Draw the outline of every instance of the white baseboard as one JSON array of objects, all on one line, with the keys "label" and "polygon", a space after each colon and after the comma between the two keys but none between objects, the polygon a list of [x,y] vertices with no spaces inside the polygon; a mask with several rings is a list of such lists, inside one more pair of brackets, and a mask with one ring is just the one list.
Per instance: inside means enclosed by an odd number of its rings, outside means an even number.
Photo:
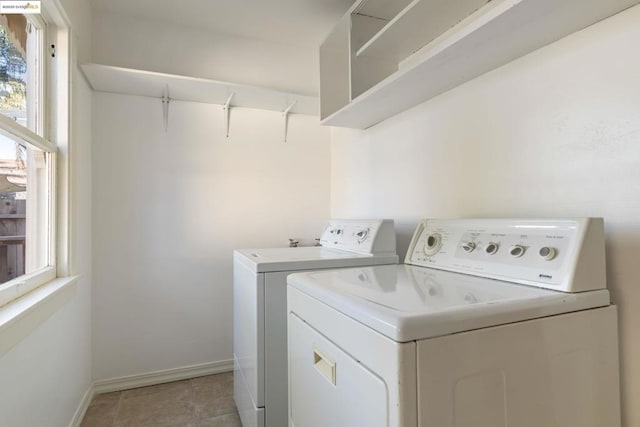
[{"label": "white baseboard", "polygon": [[88,408],[96,393],[95,394],[94,384],[91,384],[85,393],[73,417],[69,427],[78,427],[81,423]]},{"label": "white baseboard", "polygon": [[95,381],[93,385],[94,395],[97,394],[153,385],[214,374],[233,371],[233,360],[225,360],[227,361],[212,362],[171,369],[109,379]]}]

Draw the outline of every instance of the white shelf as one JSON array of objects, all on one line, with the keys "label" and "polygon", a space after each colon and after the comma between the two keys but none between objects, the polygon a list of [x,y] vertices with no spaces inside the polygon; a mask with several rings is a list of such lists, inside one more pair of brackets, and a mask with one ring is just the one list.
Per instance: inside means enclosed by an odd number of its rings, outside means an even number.
[{"label": "white shelf", "polygon": [[373,37],[356,52],[357,56],[365,55],[369,56],[393,58],[398,62],[406,58],[458,23],[462,20],[487,4],[487,0],[413,0],[391,20]]},{"label": "white shelf", "polygon": [[418,0],[363,0],[350,9],[352,14],[358,14],[370,17],[381,19],[388,21],[392,19],[409,4]]},{"label": "white shelf", "polygon": [[188,101],[224,105],[228,98],[233,93],[231,106],[278,111],[283,112],[295,102],[289,113],[319,115],[319,99],[315,97],[283,92],[250,86],[212,80],[167,74],[95,64],[84,64],[80,66],[95,91],[152,97],[161,99],[166,87],[169,86],[169,96],[172,101]]},{"label": "white shelf", "polygon": [[[345,106],[322,120],[322,124],[326,125],[365,129],[383,120],[451,89],[457,86],[636,4],[639,0],[493,0],[434,39],[412,55],[400,62],[398,70],[353,99]],[[410,10],[397,16],[396,25],[408,27],[391,30],[392,26],[387,26],[360,50],[368,56],[374,52],[378,55],[403,56],[394,49],[395,40],[401,43],[408,38],[414,28],[408,25],[421,26],[424,11],[409,19]]]}]

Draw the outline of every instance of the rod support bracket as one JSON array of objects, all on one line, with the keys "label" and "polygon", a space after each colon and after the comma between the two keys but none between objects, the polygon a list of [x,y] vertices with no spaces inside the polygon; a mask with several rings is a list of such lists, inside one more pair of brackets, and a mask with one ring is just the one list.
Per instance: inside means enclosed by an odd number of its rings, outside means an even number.
[{"label": "rod support bracket", "polygon": [[235,94],[236,93],[232,92],[231,93],[223,106],[223,110],[225,115],[225,133],[227,139],[229,136],[230,118],[231,102]]},{"label": "rod support bracket", "polygon": [[284,120],[284,141],[286,144],[287,140],[288,132],[288,127],[289,115],[292,108],[296,105],[297,101],[293,101],[288,107],[284,109],[282,113]]}]

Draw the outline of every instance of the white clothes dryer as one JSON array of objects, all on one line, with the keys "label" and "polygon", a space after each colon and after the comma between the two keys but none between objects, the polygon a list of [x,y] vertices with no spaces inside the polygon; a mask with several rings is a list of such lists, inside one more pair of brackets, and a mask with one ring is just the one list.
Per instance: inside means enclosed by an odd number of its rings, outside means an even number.
[{"label": "white clothes dryer", "polygon": [[244,427],[282,427],[287,425],[287,345],[286,278],[291,272],[398,263],[394,225],[393,220],[330,220],[320,239],[320,247],[248,249],[234,251],[234,320],[233,333],[234,355],[234,398]]},{"label": "white clothes dryer", "polygon": [[616,307],[611,305],[606,287],[603,220],[594,218],[547,220],[422,220],[414,234],[404,265],[355,268],[290,275],[288,280],[289,422],[290,427],[611,427],[620,426],[617,324]]}]

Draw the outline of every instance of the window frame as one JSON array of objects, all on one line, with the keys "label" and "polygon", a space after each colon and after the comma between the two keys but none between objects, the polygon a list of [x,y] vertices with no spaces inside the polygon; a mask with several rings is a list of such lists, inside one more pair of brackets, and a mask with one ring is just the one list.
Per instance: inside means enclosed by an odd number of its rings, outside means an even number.
[{"label": "window frame", "polygon": [[[68,150],[68,142],[70,125],[69,120],[70,64],[71,60],[67,21],[57,8],[47,9],[43,4],[42,14],[28,17],[29,25],[35,25],[38,32],[36,67],[37,78],[35,100],[27,101],[36,104],[30,106],[33,110],[28,113],[27,125],[32,125],[33,129],[21,125],[7,117],[0,115],[0,133],[19,142],[23,142],[42,152],[46,157],[46,184],[45,223],[39,233],[37,244],[43,244],[46,251],[45,266],[35,271],[21,275],[0,285],[0,310],[45,284],[68,273],[68,254],[69,210],[67,205],[61,207],[61,202],[69,202],[68,172],[67,168],[62,169],[59,160],[61,150]],[[65,198],[59,197],[58,186],[58,175],[63,177]],[[49,47],[54,48],[60,44],[64,44],[61,48],[63,55],[55,55],[53,62]],[[58,222],[61,217],[65,219],[66,223]],[[42,215],[42,211],[35,213],[36,217]],[[65,157],[65,166],[69,163]],[[66,233],[59,233],[61,228]]]}]

